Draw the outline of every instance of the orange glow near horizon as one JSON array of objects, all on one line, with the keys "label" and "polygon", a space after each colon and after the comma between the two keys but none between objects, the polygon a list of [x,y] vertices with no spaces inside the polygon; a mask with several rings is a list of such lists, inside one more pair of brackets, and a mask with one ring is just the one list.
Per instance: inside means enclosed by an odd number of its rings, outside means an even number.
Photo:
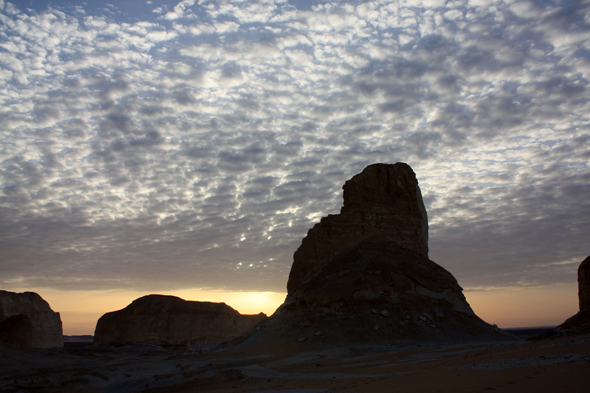
[{"label": "orange glow near horizon", "polygon": [[[476,314],[485,321],[503,328],[559,325],[578,311],[577,283],[536,287],[522,287],[464,291],[467,300]],[[65,335],[93,335],[97,320],[105,313],[122,309],[138,298],[150,294],[136,291],[61,291],[48,289],[35,291],[48,302],[54,311],[60,312]],[[242,314],[256,314],[263,312],[270,316],[284,301],[286,293],[280,292],[250,292],[192,289],[185,289],[161,294],[177,296],[186,300],[224,302]],[[19,292],[30,290],[18,288],[8,290]]]},{"label": "orange glow near horizon", "polygon": [[523,287],[515,287],[480,290],[465,290],[464,294],[476,315],[488,323],[497,325],[502,328],[545,326],[557,326],[579,311],[578,292],[577,282],[568,284],[558,284],[547,286]]},{"label": "orange glow near horizon", "polygon": [[[124,308],[134,300],[151,293],[132,291],[61,291],[48,289],[36,291],[47,302],[54,311],[59,312],[62,320],[64,335],[93,335],[98,319],[105,313],[119,310]],[[177,296],[186,300],[218,302],[223,302],[235,309],[242,314],[257,314],[262,312],[270,316],[284,301],[286,293],[270,292],[249,292],[193,289],[173,291],[158,294]],[[27,290],[21,289],[11,291],[22,292]]]}]

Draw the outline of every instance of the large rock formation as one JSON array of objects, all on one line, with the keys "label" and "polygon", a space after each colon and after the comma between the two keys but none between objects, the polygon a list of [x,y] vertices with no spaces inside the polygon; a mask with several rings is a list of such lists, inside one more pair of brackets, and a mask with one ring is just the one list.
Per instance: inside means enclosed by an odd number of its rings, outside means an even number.
[{"label": "large rock formation", "polygon": [[453,342],[511,340],[515,338],[486,323],[476,316],[467,302],[455,278],[445,269],[428,259],[426,213],[414,173],[408,165],[399,163],[394,165],[377,164],[369,166],[359,175],[355,176],[344,185],[344,205],[340,214],[324,218],[310,230],[295,254],[289,281],[287,301],[263,325],[259,332],[253,332],[238,345],[246,347],[273,345],[284,347],[290,345],[322,345],[379,344],[417,342]]},{"label": "large rock formation", "polygon": [[216,346],[222,342],[242,335],[259,323],[267,318],[265,314],[261,313],[257,315],[243,315],[224,303],[188,301],[173,296],[155,295],[148,295],[135,300],[128,306],[121,310],[105,314],[98,320],[94,336],[94,346],[120,345],[131,343],[140,343],[151,344],[178,349],[192,349],[197,350]]},{"label": "large rock formation", "polygon": [[62,324],[59,313],[55,312],[50,308],[49,304],[36,293],[31,292],[17,293],[0,290],[0,341],[23,348],[40,348],[63,347],[63,337]]},{"label": "large rock formation", "polygon": [[428,224],[427,215],[415,174],[408,164],[398,163],[396,164],[375,164],[369,166],[346,182],[343,187],[343,196],[344,202],[340,214],[325,217],[309,231],[294,255],[294,259],[287,286],[288,292],[290,296],[319,272],[328,261],[345,248],[369,236],[378,235],[388,238],[411,250],[415,251],[423,256],[428,258]]}]

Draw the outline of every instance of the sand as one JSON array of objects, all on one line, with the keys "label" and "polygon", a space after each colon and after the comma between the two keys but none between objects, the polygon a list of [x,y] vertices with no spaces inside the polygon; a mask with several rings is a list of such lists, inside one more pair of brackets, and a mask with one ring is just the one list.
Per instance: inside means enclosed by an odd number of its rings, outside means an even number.
[{"label": "sand", "polygon": [[215,353],[199,353],[165,350],[158,347],[136,345],[104,349],[92,348],[41,350],[21,350],[4,346],[0,347],[0,391],[13,392],[127,392],[178,393],[199,392],[311,393],[334,392],[346,393],[383,392],[499,392],[590,392],[590,335],[584,335],[536,342],[472,344],[436,346],[432,345],[324,347],[304,348],[299,351],[287,351],[280,348],[268,348],[256,351],[226,351]]}]

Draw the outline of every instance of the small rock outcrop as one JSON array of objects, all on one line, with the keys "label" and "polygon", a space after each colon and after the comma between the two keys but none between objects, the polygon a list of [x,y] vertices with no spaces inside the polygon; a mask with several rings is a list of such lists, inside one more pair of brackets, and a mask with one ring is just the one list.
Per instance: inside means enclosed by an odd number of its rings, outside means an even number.
[{"label": "small rock outcrop", "polygon": [[223,342],[232,339],[245,333],[268,317],[262,313],[255,315],[242,315],[237,311],[224,303],[189,301],[173,296],[157,295],[149,295],[137,299],[124,309],[103,315],[98,321],[95,331],[93,346],[99,346],[122,345],[132,343],[152,344],[174,349],[185,349],[200,350],[214,347]]},{"label": "small rock outcrop", "polygon": [[0,342],[4,342],[22,348],[42,348],[63,347],[63,335],[62,324],[59,313],[55,312],[50,308],[49,304],[36,293],[30,292],[18,293],[0,290]]},{"label": "small rock outcrop", "polygon": [[479,319],[468,304],[456,279],[445,269],[427,258],[427,216],[414,172],[408,165],[399,163],[394,165],[373,164],[344,184],[344,205],[340,214],[324,218],[310,230],[295,254],[290,276],[286,301],[261,327],[237,344],[245,348],[259,346],[381,344],[428,342],[433,343],[451,342],[511,340],[516,338]]},{"label": "small rock outcrop", "polygon": [[294,260],[289,276],[287,286],[289,297],[316,275],[328,261],[345,248],[369,236],[378,235],[388,238],[404,247],[414,251],[428,258],[428,220],[417,179],[411,167],[403,163],[394,164],[375,164],[369,166],[346,182],[343,187],[343,205],[340,214],[325,217],[309,231],[294,255]]}]

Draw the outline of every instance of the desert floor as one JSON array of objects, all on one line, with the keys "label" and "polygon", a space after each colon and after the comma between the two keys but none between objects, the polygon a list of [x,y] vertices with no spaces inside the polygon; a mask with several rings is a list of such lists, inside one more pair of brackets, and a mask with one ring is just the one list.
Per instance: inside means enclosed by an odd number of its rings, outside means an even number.
[{"label": "desert floor", "polygon": [[493,391],[504,392],[590,392],[590,334],[543,341],[477,345],[445,345],[321,347],[289,351],[281,348],[269,348],[258,351],[226,351],[215,353],[195,353],[187,351],[171,351],[149,346],[128,346],[113,348],[67,348],[48,350],[22,350],[0,345],[0,392],[151,392],[155,393],[224,392],[297,393],[346,392],[439,392],[468,393]]}]

